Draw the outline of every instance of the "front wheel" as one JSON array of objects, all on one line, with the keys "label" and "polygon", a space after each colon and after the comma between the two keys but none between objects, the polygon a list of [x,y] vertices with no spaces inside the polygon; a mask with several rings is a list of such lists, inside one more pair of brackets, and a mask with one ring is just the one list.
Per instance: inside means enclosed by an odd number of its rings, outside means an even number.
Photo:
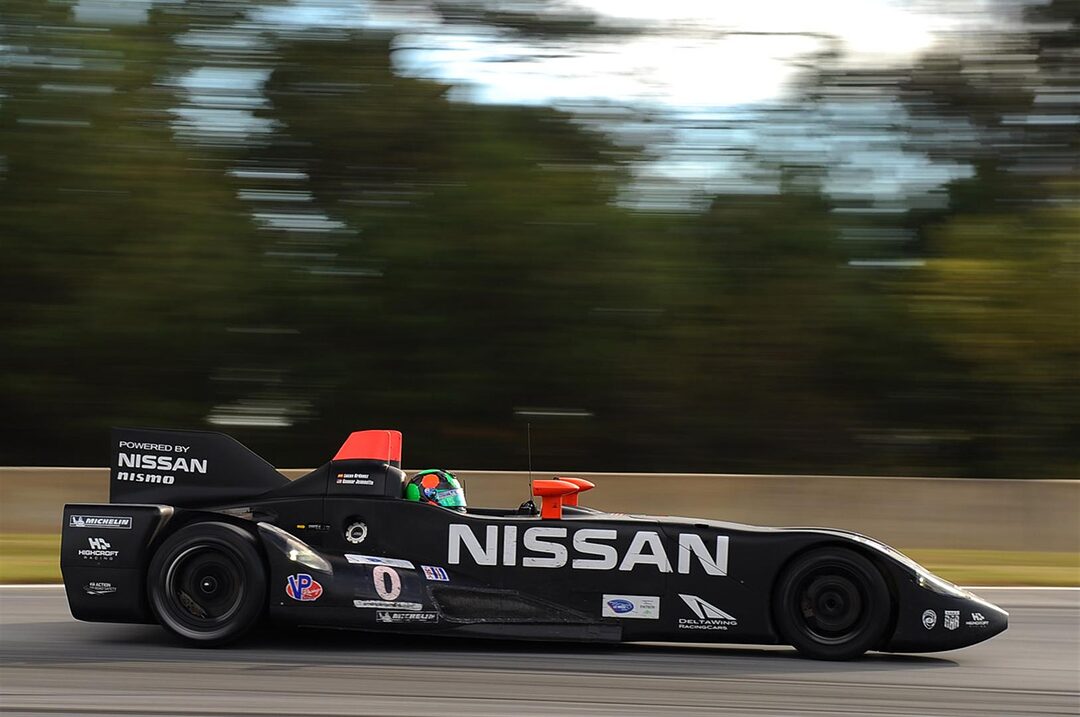
[{"label": "front wheel", "polygon": [[838,546],[813,550],[797,558],[784,573],[777,585],[774,597],[774,618],[781,635],[802,654],[815,659],[832,660],[852,659],[879,645],[889,624],[892,608],[889,590],[881,573],[868,559],[853,551]]},{"label": "front wheel", "polygon": [[236,526],[219,522],[201,522],[184,527],[166,539],[151,561],[148,573],[148,595],[152,608],[160,623],[171,632],[199,646],[215,646],[234,640],[252,628],[261,618],[265,609],[267,574],[253,535]]}]

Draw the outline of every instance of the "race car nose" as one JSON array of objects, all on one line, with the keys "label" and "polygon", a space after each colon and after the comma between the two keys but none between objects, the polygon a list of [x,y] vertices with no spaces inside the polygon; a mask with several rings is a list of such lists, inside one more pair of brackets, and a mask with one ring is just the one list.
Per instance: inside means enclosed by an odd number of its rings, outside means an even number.
[{"label": "race car nose", "polygon": [[983,599],[973,596],[968,602],[961,614],[961,624],[973,637],[977,636],[979,642],[1001,633],[1007,629],[1009,615],[1007,611]]}]

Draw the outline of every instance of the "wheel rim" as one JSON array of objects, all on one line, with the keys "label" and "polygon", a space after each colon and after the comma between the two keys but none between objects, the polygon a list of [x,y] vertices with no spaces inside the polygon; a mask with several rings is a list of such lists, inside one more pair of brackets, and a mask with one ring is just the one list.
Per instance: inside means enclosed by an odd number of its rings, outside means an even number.
[{"label": "wheel rim", "polygon": [[242,566],[237,556],[219,546],[213,545],[198,545],[187,548],[172,561],[165,576],[164,595],[169,611],[175,619],[193,629],[203,631],[223,625],[238,611],[243,603],[245,591]]},{"label": "wheel rim", "polygon": [[801,618],[800,626],[804,632],[818,642],[825,644],[841,644],[860,634],[866,626],[870,617],[870,612],[867,608],[867,595],[863,580],[857,574],[838,566],[822,566],[805,575],[798,583],[794,592],[795,612]]}]

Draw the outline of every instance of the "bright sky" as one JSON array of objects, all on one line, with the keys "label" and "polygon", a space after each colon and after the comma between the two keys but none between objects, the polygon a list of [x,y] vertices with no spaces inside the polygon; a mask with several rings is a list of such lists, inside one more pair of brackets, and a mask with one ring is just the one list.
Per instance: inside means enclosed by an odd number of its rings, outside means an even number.
[{"label": "bright sky", "polygon": [[[602,99],[686,109],[711,109],[778,99],[796,71],[793,62],[826,45],[820,34],[836,37],[853,61],[897,62],[907,60],[931,46],[936,31],[948,26],[945,17],[912,12],[885,0],[755,0],[743,3],[714,0],[573,0],[564,6],[595,13],[602,23],[647,23],[656,30],[625,39],[578,38],[554,44],[525,40],[511,34],[483,28],[452,28],[411,18],[397,46],[422,50],[397,52],[396,65],[404,74],[436,78],[470,87],[464,96],[474,101],[534,104]],[[768,35],[730,34],[755,32],[788,33]]]},{"label": "bright sky", "polygon": [[[262,20],[291,26],[352,27],[398,31],[396,65],[400,73],[455,83],[460,98],[481,102],[539,104],[602,99],[686,109],[707,109],[743,105],[778,98],[795,71],[792,62],[825,45],[810,34],[835,36],[850,55],[850,61],[902,62],[933,45],[937,33],[955,23],[948,16],[918,11],[887,0],[561,0],[568,13],[593,13],[602,24],[646,24],[654,30],[625,39],[582,37],[546,43],[487,26],[447,25],[426,3],[403,0],[295,0],[292,4],[268,8],[259,15]],[[491,1],[486,7],[527,11],[529,3]],[[788,33],[771,36],[730,34],[755,32]],[[980,0],[962,0],[962,6]]]},{"label": "bright sky", "polygon": [[[644,112],[602,119],[602,127],[617,137],[623,133],[656,149],[656,160],[638,163],[635,191],[657,194],[664,185],[680,184],[674,204],[686,205],[687,191],[706,196],[719,188],[754,187],[740,172],[738,161],[716,150],[736,142],[753,145],[745,130],[709,130],[706,125],[750,116],[761,104],[782,99],[806,57],[838,43],[848,64],[906,64],[963,22],[990,16],[980,4],[992,0],[952,0],[936,7],[931,0],[912,0],[906,4],[879,0],[561,0],[568,15],[589,13],[602,25],[646,27],[644,33],[581,35],[544,40],[481,23],[446,23],[426,0],[294,0],[286,4],[264,6],[237,26],[256,35],[266,29],[367,29],[394,32],[394,66],[401,75],[438,80],[452,85],[451,96],[461,101],[544,105],[595,110],[598,104],[625,107]],[[247,121],[250,110],[221,104],[218,94],[241,95],[254,104],[261,102],[261,70],[244,77],[231,67],[195,70],[181,80],[193,100],[178,112],[181,128],[221,139],[271,130]],[[819,132],[805,138],[802,149],[840,155],[861,192],[896,196],[918,187],[931,188],[948,178],[948,172],[922,157],[905,157],[899,145],[882,135],[874,152],[836,146],[833,138]],[[484,7],[528,12],[530,7],[551,9],[554,3],[488,0]],[[668,136],[641,138],[642,130],[654,133],[662,124]],[[830,185],[846,186],[839,172]],[[651,125],[639,124],[648,115]]]}]

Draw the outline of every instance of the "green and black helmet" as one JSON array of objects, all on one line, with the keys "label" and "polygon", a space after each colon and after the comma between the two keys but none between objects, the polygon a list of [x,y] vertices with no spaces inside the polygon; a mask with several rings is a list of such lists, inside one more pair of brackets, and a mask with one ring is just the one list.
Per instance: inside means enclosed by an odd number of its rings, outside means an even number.
[{"label": "green and black helmet", "polygon": [[431,469],[421,471],[415,474],[406,486],[404,499],[414,501],[434,503],[439,506],[462,512],[466,512],[466,503],[463,487],[456,477],[448,471],[439,469]]}]

